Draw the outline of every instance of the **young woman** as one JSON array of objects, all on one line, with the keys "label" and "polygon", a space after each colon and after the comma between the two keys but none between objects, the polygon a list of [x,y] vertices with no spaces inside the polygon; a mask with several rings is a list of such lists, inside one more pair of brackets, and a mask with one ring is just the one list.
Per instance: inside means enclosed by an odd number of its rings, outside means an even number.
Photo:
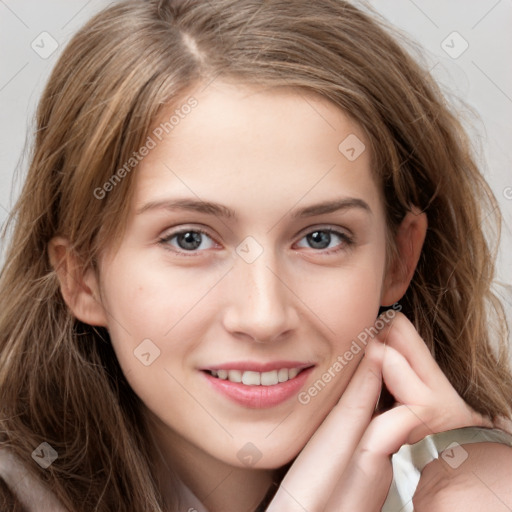
[{"label": "young woman", "polygon": [[491,291],[493,260],[483,232],[497,206],[473,159],[468,139],[434,83],[374,17],[341,0],[207,1],[120,1],[97,15],[70,41],[55,68],[40,103],[31,166],[12,220],[13,229],[0,282],[1,510],[274,512],[359,510],[510,510],[511,432],[510,428],[512,381],[506,350],[507,330],[502,307]]}]

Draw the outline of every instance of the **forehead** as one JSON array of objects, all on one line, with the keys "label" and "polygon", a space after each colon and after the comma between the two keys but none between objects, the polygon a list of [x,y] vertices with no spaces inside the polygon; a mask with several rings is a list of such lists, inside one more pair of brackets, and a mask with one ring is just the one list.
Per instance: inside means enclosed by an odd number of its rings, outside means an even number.
[{"label": "forehead", "polygon": [[323,97],[295,90],[244,86],[216,81],[205,88],[193,92],[194,108],[182,108],[178,105],[164,111],[150,133],[154,146],[137,168],[135,205],[140,206],[142,202],[170,193],[186,196],[195,195],[200,198],[206,195],[219,201],[229,201],[234,197],[252,199],[258,197],[265,202],[273,199],[295,203],[306,197],[311,201],[325,198],[326,193],[342,195],[364,195],[367,202],[380,203],[380,198],[371,170],[371,158],[368,141],[361,127],[340,109]]}]

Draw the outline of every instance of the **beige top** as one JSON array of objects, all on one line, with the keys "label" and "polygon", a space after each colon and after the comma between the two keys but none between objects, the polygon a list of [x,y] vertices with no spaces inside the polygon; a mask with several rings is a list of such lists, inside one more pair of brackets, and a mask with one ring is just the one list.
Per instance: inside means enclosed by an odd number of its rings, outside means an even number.
[{"label": "beige top", "polygon": [[[5,448],[0,448],[0,476],[11,490],[17,497],[27,512],[70,512],[57,499],[51,491],[44,486],[26,470],[26,466],[20,459]],[[179,506],[179,511],[209,512],[194,494],[190,490],[185,484],[181,483],[180,489]]]},{"label": "beige top", "polygon": [[[427,464],[440,456],[445,457],[444,449],[453,459],[464,453],[456,449],[461,445],[482,442],[495,442],[505,444],[512,447],[512,422],[502,422],[500,426],[503,430],[495,428],[473,427],[466,427],[429,435],[415,444],[402,446],[399,451],[392,456],[393,478],[388,495],[381,512],[413,512],[412,498],[417,487],[422,470]],[[23,462],[3,447],[0,451],[0,475],[28,512],[68,512],[52,493],[27,472]],[[180,510],[199,512],[208,512],[204,506],[186,485],[182,483],[180,495]]]},{"label": "beige top", "polygon": [[0,476],[15,495],[28,512],[68,512],[49,490],[28,473],[24,464],[20,459],[5,448],[0,448]]}]

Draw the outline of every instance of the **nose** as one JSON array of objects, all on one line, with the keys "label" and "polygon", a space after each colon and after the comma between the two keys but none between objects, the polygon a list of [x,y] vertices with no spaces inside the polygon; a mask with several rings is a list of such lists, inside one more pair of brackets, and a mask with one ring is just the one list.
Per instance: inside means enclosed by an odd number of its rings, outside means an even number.
[{"label": "nose", "polygon": [[287,281],[275,258],[267,254],[271,251],[264,251],[260,257],[250,264],[238,257],[228,277],[228,291],[229,297],[223,318],[224,328],[234,336],[262,343],[277,341],[283,338],[297,327],[299,318],[295,305],[296,298],[291,285]]}]

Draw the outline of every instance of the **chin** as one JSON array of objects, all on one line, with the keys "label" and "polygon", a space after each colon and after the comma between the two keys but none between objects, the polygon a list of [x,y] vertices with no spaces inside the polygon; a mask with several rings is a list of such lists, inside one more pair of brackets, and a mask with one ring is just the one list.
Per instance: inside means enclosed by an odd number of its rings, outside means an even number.
[{"label": "chin", "polygon": [[273,446],[267,446],[259,449],[255,444],[249,442],[237,450],[236,456],[227,461],[224,461],[237,468],[245,469],[249,468],[259,470],[276,470],[288,465],[295,459],[305,445],[297,446],[283,447],[282,444],[278,450]]}]

